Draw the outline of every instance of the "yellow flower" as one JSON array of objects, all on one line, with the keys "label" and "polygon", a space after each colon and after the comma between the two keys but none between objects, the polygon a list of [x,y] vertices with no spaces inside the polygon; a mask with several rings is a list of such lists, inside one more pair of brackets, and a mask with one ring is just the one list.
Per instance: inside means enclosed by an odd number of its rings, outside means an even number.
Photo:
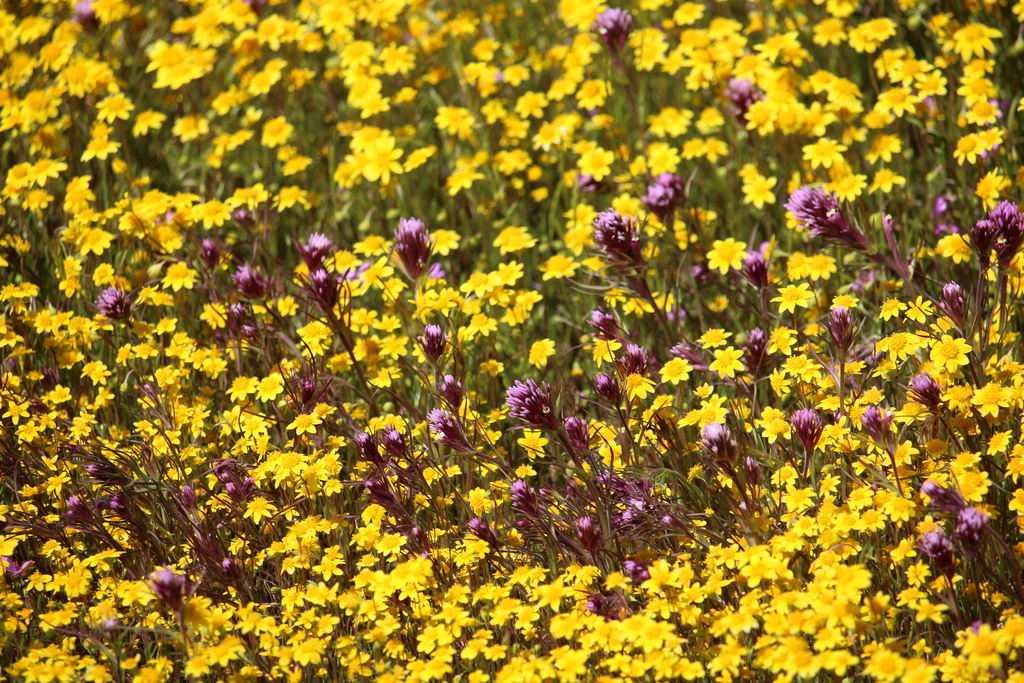
[{"label": "yellow flower", "polygon": [[249,501],[246,506],[246,510],[243,516],[248,519],[252,520],[258,524],[264,519],[268,519],[272,517],[277,510],[276,506],[264,497],[256,497]]},{"label": "yellow flower", "polygon": [[543,264],[539,266],[539,270],[543,273],[542,279],[545,281],[553,279],[559,279],[573,276],[579,264],[571,258],[565,256],[560,254],[556,254],[551,257]]},{"label": "yellow flower", "polygon": [[795,312],[796,307],[808,308],[811,301],[814,301],[815,296],[807,284],[802,283],[798,285],[790,285],[780,289],[780,296],[774,298],[770,301],[780,303],[780,313]]},{"label": "yellow flower", "polygon": [[626,377],[624,382],[627,396],[631,400],[638,399],[642,400],[653,391],[655,387],[655,383],[648,378],[638,374],[632,373]]},{"label": "yellow flower", "polygon": [[584,153],[580,158],[577,165],[581,173],[592,176],[595,181],[599,181],[608,176],[611,172],[610,165],[615,157],[612,152],[598,147]]},{"label": "yellow flower", "polygon": [[165,289],[170,288],[177,292],[183,288],[189,290],[193,288],[198,274],[197,271],[191,269],[183,262],[176,262],[169,267],[162,281],[161,286]]},{"label": "yellow flower", "polygon": [[662,367],[661,376],[662,381],[670,383],[674,385],[680,382],[688,379],[692,368],[690,364],[687,360],[678,358],[672,358]]},{"label": "yellow flower", "polygon": [[821,138],[817,142],[803,146],[803,160],[811,162],[812,168],[822,167],[829,169],[835,164],[841,163],[843,159],[842,153],[846,151],[847,147],[834,140],[827,138]]},{"label": "yellow flower", "polygon": [[554,354],[555,350],[555,343],[549,339],[542,339],[532,344],[530,348],[528,361],[533,367],[542,368],[547,365],[548,358]]},{"label": "yellow flower", "polygon": [[955,339],[949,335],[943,335],[941,339],[933,343],[929,359],[939,367],[950,373],[956,372],[960,367],[969,364],[967,354],[972,351],[972,347],[962,338]]},{"label": "yellow flower", "polygon": [[773,177],[765,177],[758,174],[744,181],[742,189],[744,193],[744,203],[749,204],[753,204],[756,208],[761,209],[767,204],[776,204],[776,199],[773,189],[777,183],[777,178]]},{"label": "yellow flower", "polygon": [[731,269],[740,269],[747,254],[744,248],[744,244],[730,237],[723,240],[714,240],[712,249],[708,253],[708,267],[713,270],[717,270],[724,275]]},{"label": "yellow flower", "polygon": [[708,366],[711,371],[717,372],[720,376],[730,378],[734,377],[736,372],[742,372],[747,369],[741,360],[744,351],[738,350],[731,346],[729,346],[724,349],[716,350],[714,353],[715,360]]},{"label": "yellow flower", "polygon": [[278,116],[265,122],[262,129],[261,144],[265,147],[272,148],[277,147],[287,142],[291,136],[294,130],[294,126],[288,122],[284,116]]},{"label": "yellow flower", "polygon": [[322,424],[322,419],[316,415],[310,414],[300,414],[288,425],[287,430],[295,430],[296,436],[300,436],[305,433],[314,434],[318,425]]}]

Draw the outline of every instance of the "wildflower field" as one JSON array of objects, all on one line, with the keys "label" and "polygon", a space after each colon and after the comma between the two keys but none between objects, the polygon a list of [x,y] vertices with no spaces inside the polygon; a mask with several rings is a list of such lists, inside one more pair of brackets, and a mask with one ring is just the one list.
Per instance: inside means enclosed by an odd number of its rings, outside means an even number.
[{"label": "wildflower field", "polygon": [[615,6],[603,0],[1,1],[0,25],[0,669],[10,682],[317,681],[504,683],[656,681],[1024,681],[1024,353],[1022,349],[1024,0],[905,0],[643,1]]}]

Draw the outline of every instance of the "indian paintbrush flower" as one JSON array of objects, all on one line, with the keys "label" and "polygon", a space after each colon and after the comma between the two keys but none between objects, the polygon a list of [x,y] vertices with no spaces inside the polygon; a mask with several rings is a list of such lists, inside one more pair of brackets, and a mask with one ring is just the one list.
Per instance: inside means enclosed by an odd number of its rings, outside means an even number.
[{"label": "indian paintbrush flower", "polygon": [[594,23],[593,28],[598,31],[609,52],[613,56],[617,56],[625,45],[633,23],[633,17],[627,11],[617,8],[611,8],[598,15]]},{"label": "indian paintbrush flower", "polygon": [[407,275],[415,282],[423,275],[426,270],[433,246],[432,240],[423,222],[415,218],[401,219],[395,231],[396,246],[395,250]]},{"label": "indian paintbrush flower", "polygon": [[510,416],[531,426],[538,427],[557,428],[559,420],[552,410],[550,387],[547,383],[537,384],[533,379],[529,379],[524,382],[517,380],[506,392],[506,402],[510,410]]},{"label": "indian paintbrush flower", "polygon": [[822,189],[805,186],[793,192],[785,208],[800,222],[806,225],[815,237],[837,242],[846,246],[858,249],[865,249],[869,244],[867,238],[856,228],[848,222],[841,212],[835,195]]}]

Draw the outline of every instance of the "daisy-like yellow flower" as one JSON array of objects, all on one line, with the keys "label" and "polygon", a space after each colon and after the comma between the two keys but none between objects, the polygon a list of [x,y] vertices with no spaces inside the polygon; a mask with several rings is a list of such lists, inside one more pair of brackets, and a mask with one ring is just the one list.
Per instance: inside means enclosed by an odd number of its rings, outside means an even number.
[{"label": "daisy-like yellow flower", "polygon": [[742,372],[746,370],[746,367],[742,361],[743,351],[730,346],[714,351],[714,361],[708,365],[710,370],[717,373],[722,377],[733,378],[737,372]]},{"label": "daisy-like yellow flower", "polygon": [[322,424],[323,420],[318,416],[314,414],[299,414],[286,428],[295,431],[296,436],[300,436],[305,433],[314,434],[318,425]]},{"label": "daisy-like yellow flower", "polygon": [[740,269],[747,254],[744,248],[744,244],[730,237],[723,240],[714,240],[712,249],[708,253],[708,267],[713,270],[717,270],[724,275],[731,269]]},{"label": "daisy-like yellow flower", "polygon": [[779,292],[779,296],[772,299],[771,302],[780,304],[779,313],[791,312],[795,312],[797,307],[807,308],[816,297],[807,284],[802,283],[798,285],[791,285],[781,288]]},{"label": "daisy-like yellow flower", "polygon": [[959,368],[968,364],[969,360],[967,354],[972,351],[972,347],[965,339],[959,338],[954,339],[951,335],[943,335],[940,340],[933,343],[930,354],[930,360],[939,367],[950,373],[956,372]]},{"label": "daisy-like yellow flower", "polygon": [[644,399],[655,389],[655,383],[648,378],[636,373],[632,373],[626,377],[624,384],[625,386],[626,394],[630,400]]}]

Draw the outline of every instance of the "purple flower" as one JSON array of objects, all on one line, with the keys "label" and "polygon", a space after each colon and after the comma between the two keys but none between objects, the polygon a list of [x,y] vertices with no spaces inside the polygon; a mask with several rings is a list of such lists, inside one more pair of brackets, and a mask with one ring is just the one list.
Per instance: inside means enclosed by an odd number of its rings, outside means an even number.
[{"label": "purple flower", "polygon": [[165,568],[155,571],[149,575],[149,585],[156,597],[173,611],[179,613],[183,610],[186,599],[190,592],[190,583],[186,576],[177,573],[170,569]]},{"label": "purple flower", "polygon": [[619,405],[622,399],[621,388],[618,381],[615,377],[605,373],[600,373],[595,377],[594,384],[596,393],[605,400],[614,405]]},{"label": "purple flower", "polygon": [[211,270],[215,268],[219,263],[221,258],[221,251],[216,242],[210,239],[204,239],[201,244],[199,254],[200,259],[207,268]]},{"label": "purple flower", "polygon": [[888,443],[892,438],[890,428],[893,418],[892,412],[885,410],[881,410],[874,406],[869,406],[862,415],[861,420],[862,425],[874,441],[881,443]]},{"label": "purple flower", "polygon": [[554,428],[558,427],[558,419],[553,413],[550,394],[550,387],[546,382],[539,386],[532,378],[524,382],[517,380],[506,392],[506,402],[510,409],[510,416],[532,426]]},{"label": "purple flower", "polygon": [[954,515],[958,515],[966,506],[966,502],[959,493],[952,489],[945,487],[933,480],[929,479],[920,487],[920,493],[930,499],[930,503],[947,514]]},{"label": "purple flower", "polygon": [[633,22],[633,17],[626,11],[617,8],[613,8],[600,13],[594,23],[593,28],[599,32],[611,55],[617,56],[625,45]]},{"label": "purple flower", "polygon": [[623,270],[631,270],[641,267],[644,261],[641,252],[642,246],[637,234],[637,223],[634,218],[622,216],[616,210],[613,209],[600,213],[593,223],[594,231],[593,235],[595,243],[599,246],[609,264]]},{"label": "purple flower", "polygon": [[807,226],[815,237],[835,241],[850,247],[860,249],[867,248],[868,239],[845,219],[839,209],[837,198],[834,194],[821,189],[804,186],[794,192],[785,207],[796,219]]},{"label": "purple flower", "polygon": [[583,516],[577,520],[576,524],[577,532],[577,536],[580,540],[581,544],[588,552],[593,553],[597,551],[600,545],[601,537],[601,530],[590,516]]},{"label": "purple flower", "polygon": [[81,25],[85,31],[92,33],[96,31],[100,25],[98,16],[95,11],[92,0],[82,0],[75,4],[74,13],[74,21]]},{"label": "purple flower", "polygon": [[393,426],[388,426],[379,435],[379,444],[392,456],[398,458],[403,458],[407,456],[408,452],[408,448],[403,434]]},{"label": "purple flower", "polygon": [[470,520],[467,524],[468,530],[481,540],[487,542],[492,549],[497,549],[500,544],[494,532],[490,527],[488,523],[480,518],[477,517]]},{"label": "purple flower", "polygon": [[428,422],[430,430],[440,442],[460,451],[471,450],[458,420],[449,412],[439,409],[434,409],[427,414]]},{"label": "purple flower", "polygon": [[652,354],[641,346],[634,344],[627,344],[626,352],[616,361],[624,376],[635,374],[643,376],[647,374],[649,368],[654,362],[654,358]]},{"label": "purple flower", "polygon": [[251,299],[258,299],[262,298],[266,295],[269,283],[257,270],[248,266],[243,266],[231,277],[238,291],[244,296]]},{"label": "purple flower", "polygon": [[311,272],[308,278],[308,289],[322,310],[331,312],[340,299],[340,288],[342,283],[341,279],[328,273],[325,269],[320,268]]},{"label": "purple flower", "polygon": [[746,257],[743,264],[742,272],[746,279],[754,286],[759,289],[763,289],[767,287],[769,283],[769,265],[767,260],[761,252],[757,251],[752,251]]},{"label": "purple flower", "polygon": [[703,428],[701,440],[699,444],[702,450],[717,463],[726,464],[732,463],[735,459],[737,450],[737,443],[732,437],[729,428],[724,424],[713,422],[708,424]]},{"label": "purple flower", "polygon": [[570,416],[564,422],[564,429],[569,442],[577,452],[585,452],[589,450],[590,437],[588,424],[585,419],[574,416]]},{"label": "purple flower", "polygon": [[439,386],[440,392],[450,410],[457,413],[462,402],[464,390],[462,383],[450,374],[445,376]]},{"label": "purple flower", "polygon": [[923,554],[933,560],[942,571],[947,571],[953,568],[954,560],[954,549],[952,543],[941,529],[937,528],[922,535],[918,545]]},{"label": "purple flower", "polygon": [[835,306],[830,312],[825,326],[835,346],[836,351],[841,355],[845,356],[850,350],[853,340],[853,321],[850,312],[844,306]]},{"label": "purple flower", "polygon": [[944,286],[943,291],[942,298],[939,304],[939,308],[955,325],[961,329],[965,329],[967,312],[967,304],[966,295],[962,287],[957,282],[950,282]]},{"label": "purple flower", "polygon": [[424,333],[418,339],[420,345],[426,357],[436,363],[445,352],[447,344],[447,336],[440,326],[436,325],[427,325],[424,329]]},{"label": "purple flower", "polygon": [[974,554],[980,545],[989,525],[990,517],[976,507],[967,507],[960,511],[957,520],[957,525],[955,531],[955,538],[968,554]]},{"label": "purple flower", "polygon": [[1015,203],[1008,201],[1002,201],[988,213],[988,220],[996,226],[997,234],[994,246],[997,252],[998,264],[1001,269],[1007,269],[1019,249],[1024,238],[1024,215],[1019,210]]},{"label": "purple flower", "polygon": [[595,329],[595,336],[600,339],[605,340],[618,339],[621,335],[621,330],[617,320],[613,314],[609,313],[602,307],[598,307],[596,310],[592,311],[587,321],[590,326]]},{"label": "purple flower", "polygon": [[[751,372],[755,372],[760,369],[767,356],[768,336],[762,328],[756,328],[747,333],[744,349],[744,362]],[[701,357],[702,365],[704,359]]]},{"label": "purple flower", "polygon": [[423,222],[415,218],[401,219],[395,231],[396,245],[395,249],[404,269],[411,280],[416,281],[424,274],[430,257],[433,245],[429,234]]},{"label": "purple flower", "polygon": [[761,481],[761,466],[753,457],[747,456],[744,461],[742,467],[744,475],[748,483],[755,486]]},{"label": "purple flower", "polygon": [[763,99],[763,93],[755,87],[751,81],[747,79],[743,79],[731,78],[728,83],[725,92],[726,97],[729,99],[733,106],[733,112],[737,119],[745,125],[747,122],[747,114],[752,104]]},{"label": "purple flower", "polygon": [[3,562],[5,571],[15,577],[22,577],[34,563],[31,559],[23,563],[19,563],[7,556],[5,556],[0,559]]},{"label": "purple flower", "polygon": [[623,568],[624,572],[634,584],[638,585],[650,579],[650,573],[644,563],[632,560],[626,560],[623,564]]},{"label": "purple flower", "polygon": [[116,287],[109,287],[101,293],[96,302],[96,306],[102,316],[109,319],[114,320],[124,319],[130,316],[131,302],[122,290]]},{"label": "purple flower", "polygon": [[65,514],[66,518],[73,523],[82,524],[90,524],[94,519],[94,515],[92,507],[78,496],[70,496],[67,501],[67,510]]},{"label": "purple flower", "polygon": [[684,198],[684,187],[681,178],[671,173],[666,172],[659,175],[655,178],[653,183],[648,186],[646,195],[641,200],[645,208],[657,217],[663,224],[670,225],[674,212],[682,202]]},{"label": "purple flower", "polygon": [[518,479],[512,483],[509,490],[512,507],[517,512],[533,518],[539,517],[539,509],[536,491],[531,487],[522,479]]},{"label": "purple flower", "polygon": [[792,423],[796,437],[802,444],[808,457],[811,457],[824,429],[825,423],[814,409],[802,409],[795,412],[792,417]]},{"label": "purple flower", "polygon": [[320,233],[311,233],[307,239],[306,244],[300,244],[297,249],[309,271],[312,272],[322,268],[327,257],[333,250],[334,244],[332,239]]},{"label": "purple flower", "polygon": [[948,210],[949,204],[949,199],[946,195],[941,195],[936,197],[933,203],[933,210],[931,216],[932,221],[937,220]]},{"label": "purple flower", "polygon": [[928,373],[923,373],[914,376],[911,380],[909,395],[911,399],[927,408],[931,413],[938,414],[941,406],[941,388],[937,381]]}]

